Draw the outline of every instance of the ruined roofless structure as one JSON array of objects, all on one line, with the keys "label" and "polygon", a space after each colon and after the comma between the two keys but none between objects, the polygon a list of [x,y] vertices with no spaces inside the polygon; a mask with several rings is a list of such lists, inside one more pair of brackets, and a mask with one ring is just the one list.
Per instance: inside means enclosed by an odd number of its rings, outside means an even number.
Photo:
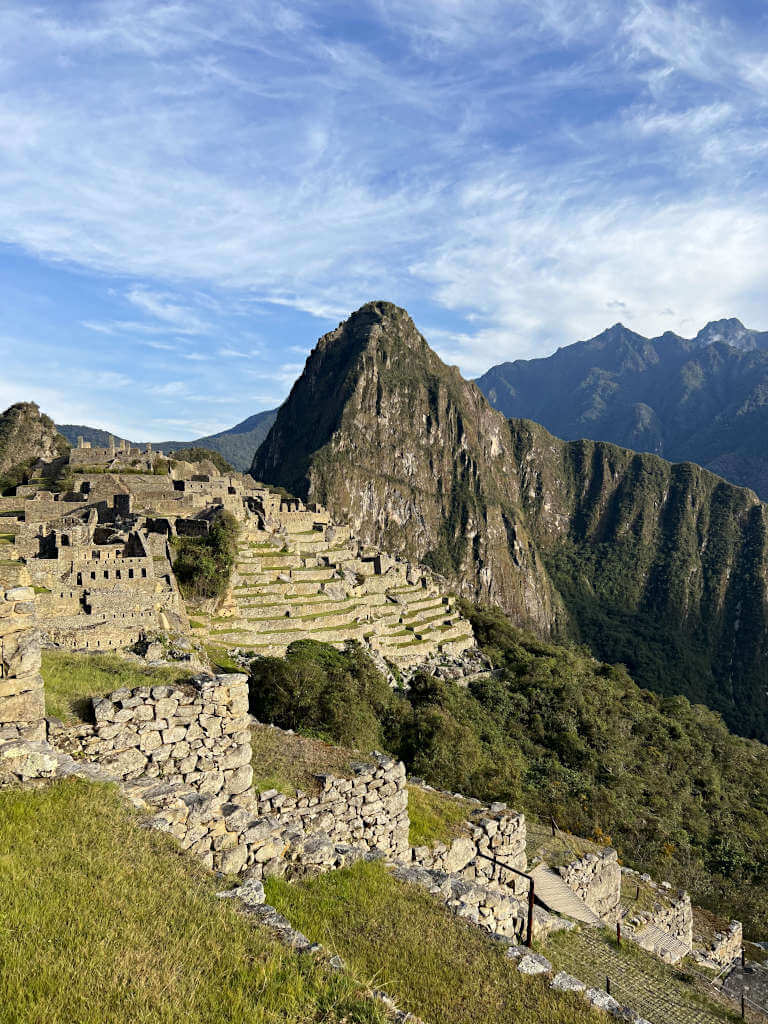
[{"label": "ruined roofless structure", "polygon": [[189,618],[172,570],[174,537],[205,534],[217,512],[227,510],[241,523],[237,561],[229,592],[217,609],[195,610],[195,634],[224,648],[281,656],[292,641],[309,637],[340,645],[353,638],[363,643],[378,660],[409,668],[432,657],[455,658],[474,646],[473,633],[437,577],[423,567],[402,562],[358,541],[346,526],[334,524],[326,510],[277,493],[242,474],[221,475],[211,462],[191,464],[112,440],[106,447],[93,447],[81,440],[70,453],[62,474],[73,482],[67,493],[52,493],[39,483],[20,486],[13,497],[0,497],[0,515],[13,544],[5,549],[24,564],[34,590],[38,620],[44,641],[71,650],[104,651],[125,649],[153,633],[190,634]]}]

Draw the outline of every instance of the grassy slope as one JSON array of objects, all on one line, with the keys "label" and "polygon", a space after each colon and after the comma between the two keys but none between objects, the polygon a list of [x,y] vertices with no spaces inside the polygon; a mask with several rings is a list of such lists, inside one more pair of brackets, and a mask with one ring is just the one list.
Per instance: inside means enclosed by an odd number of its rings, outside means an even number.
[{"label": "grassy slope", "polygon": [[431,846],[439,842],[449,845],[452,840],[467,831],[461,827],[471,813],[472,807],[464,801],[455,799],[438,792],[429,792],[417,786],[408,786],[408,807],[410,819],[409,840],[412,846],[426,845]]},{"label": "grassy slope", "polygon": [[190,677],[190,668],[146,668],[138,663],[113,655],[86,655],[52,650],[43,652],[42,673],[45,685],[46,713],[67,723],[80,719],[88,720],[90,715],[90,697],[103,695],[123,687],[133,688],[140,686],[169,685]]},{"label": "grassy slope", "polygon": [[168,838],[137,828],[136,820],[113,788],[72,780],[37,791],[3,791],[0,796],[0,1023],[7,1024],[226,1024],[233,1022],[378,1022],[382,1015],[345,977],[323,972],[318,966],[279,947],[268,934],[236,911],[231,902],[213,898],[221,884],[186,855],[181,855]]},{"label": "grassy slope", "polygon": [[455,917],[426,892],[397,881],[379,864],[364,863],[296,885],[273,879],[267,883],[268,900],[306,934],[337,952],[361,978],[372,979],[402,1006],[432,1024],[553,1024],[574,1024],[596,1020],[577,999],[551,992],[541,980],[520,977],[500,946],[478,929]]}]

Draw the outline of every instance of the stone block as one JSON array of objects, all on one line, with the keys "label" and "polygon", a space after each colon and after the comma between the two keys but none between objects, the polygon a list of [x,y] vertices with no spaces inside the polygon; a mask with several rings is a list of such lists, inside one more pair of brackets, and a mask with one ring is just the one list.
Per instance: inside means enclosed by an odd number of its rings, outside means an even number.
[{"label": "stone block", "polygon": [[31,723],[43,720],[45,715],[44,692],[42,687],[12,696],[0,698],[0,725],[12,723]]},{"label": "stone block", "polygon": [[250,763],[234,770],[230,776],[227,772],[226,785],[228,792],[234,795],[242,793],[249,789],[252,783],[253,773]]},{"label": "stone block", "polygon": [[113,771],[119,775],[127,775],[141,772],[147,764],[147,757],[139,750],[135,748],[131,748],[106,756],[103,761],[104,766]]},{"label": "stone block", "polygon": [[40,671],[41,655],[39,637],[36,631],[31,631],[18,634],[4,641],[3,646],[3,675],[8,676],[16,676],[35,675]]}]

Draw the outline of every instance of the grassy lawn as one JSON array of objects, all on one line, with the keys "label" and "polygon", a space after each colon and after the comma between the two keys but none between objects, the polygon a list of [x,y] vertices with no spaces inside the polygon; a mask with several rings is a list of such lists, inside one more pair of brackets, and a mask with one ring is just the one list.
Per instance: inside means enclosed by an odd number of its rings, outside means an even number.
[{"label": "grassy lawn", "polygon": [[123,687],[133,688],[139,686],[170,685],[190,677],[190,668],[146,668],[136,662],[122,658],[117,655],[102,654],[94,655],[62,651],[43,651],[42,662],[42,673],[45,685],[46,714],[58,718],[67,723],[79,720],[88,721],[90,714],[90,697],[103,695]]},{"label": "grassy lawn", "polygon": [[347,977],[333,974],[277,945],[266,931],[213,895],[222,885],[189,856],[181,854],[168,837],[138,828],[136,819],[112,787],[70,780],[36,791],[7,790],[0,794],[0,1024],[262,1024],[300,1022],[380,1022],[381,1013]]},{"label": "grassy lawn", "polygon": [[410,819],[409,840],[412,846],[432,845],[438,842],[448,844],[467,830],[462,827],[472,809],[466,802],[434,792],[426,791],[417,786],[408,786],[408,807]]},{"label": "grassy lawn", "polygon": [[349,869],[335,872],[296,885],[272,878],[266,883],[267,899],[312,939],[340,954],[357,976],[388,992],[400,1006],[434,1024],[575,1024],[597,1020],[577,998],[553,993],[542,980],[523,978],[503,955],[503,949],[481,930],[453,916],[425,891],[395,880],[380,864],[360,863]]},{"label": "grassy lawn", "polygon": [[324,773],[345,777],[352,775],[351,764],[367,760],[365,756],[345,748],[328,744],[323,741],[298,735],[289,735],[271,727],[259,725],[251,728],[252,762],[254,773],[254,789],[261,790],[276,789],[290,796],[294,796],[297,788],[308,793],[317,793],[320,789],[314,776]]}]

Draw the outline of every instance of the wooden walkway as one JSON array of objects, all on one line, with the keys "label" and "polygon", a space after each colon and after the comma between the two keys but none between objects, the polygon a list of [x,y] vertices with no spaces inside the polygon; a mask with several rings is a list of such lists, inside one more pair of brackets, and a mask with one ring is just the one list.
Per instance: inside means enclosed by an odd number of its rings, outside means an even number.
[{"label": "wooden walkway", "polygon": [[535,885],[535,897],[546,908],[558,914],[595,927],[601,927],[602,923],[598,916],[569,888],[559,875],[544,864],[540,864],[531,872]]}]

